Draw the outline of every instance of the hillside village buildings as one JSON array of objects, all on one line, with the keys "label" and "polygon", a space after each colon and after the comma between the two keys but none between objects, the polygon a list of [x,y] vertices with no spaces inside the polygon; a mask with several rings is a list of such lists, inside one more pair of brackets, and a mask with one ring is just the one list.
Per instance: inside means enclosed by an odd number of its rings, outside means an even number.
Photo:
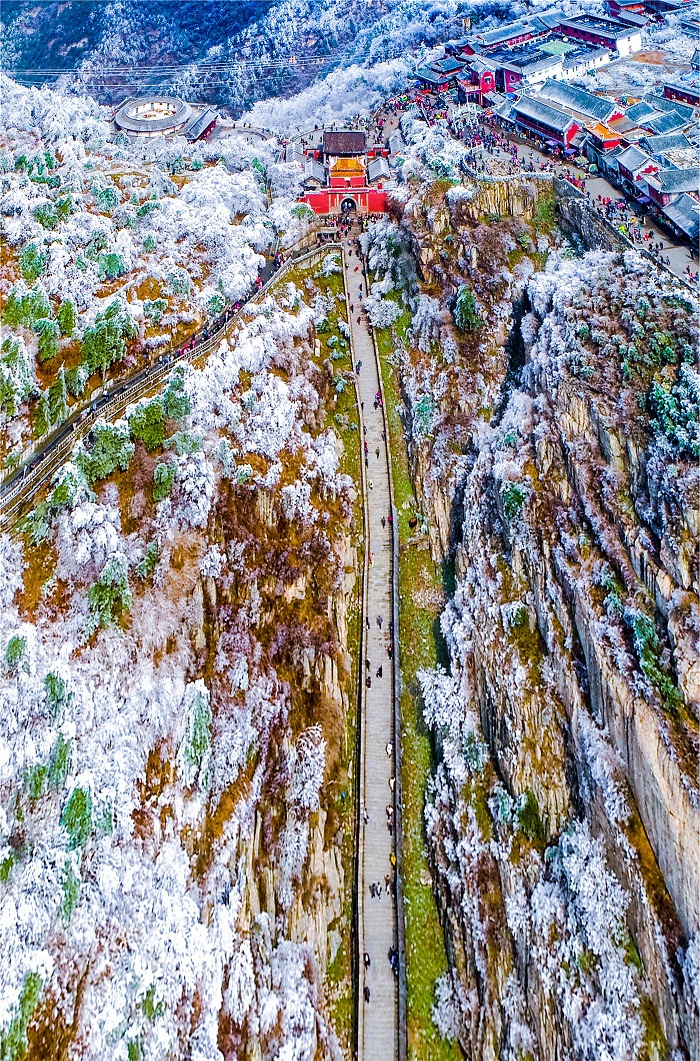
[{"label": "hillside village buildings", "polygon": [[677,234],[696,240],[700,226],[700,131],[698,127],[700,48],[696,49],[689,71],[636,99],[595,94],[573,83],[614,61],[631,56],[642,48],[642,28],[650,22],[683,15],[683,25],[695,16],[689,0],[606,0],[607,17],[579,14],[571,17],[556,9],[448,43],[443,58],[424,64],[415,74],[420,91],[482,106],[492,121],[566,158],[584,158],[591,168],[610,179]]}]

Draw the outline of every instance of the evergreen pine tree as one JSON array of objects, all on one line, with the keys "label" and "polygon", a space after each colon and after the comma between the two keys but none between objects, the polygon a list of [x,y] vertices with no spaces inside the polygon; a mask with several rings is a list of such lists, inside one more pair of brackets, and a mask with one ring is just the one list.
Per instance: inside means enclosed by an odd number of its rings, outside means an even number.
[{"label": "evergreen pine tree", "polygon": [[50,396],[49,391],[44,391],[41,395],[36,412],[34,426],[34,433],[36,437],[41,437],[49,431],[51,425],[50,402]]},{"label": "evergreen pine tree", "polygon": [[458,291],[454,315],[455,322],[458,328],[463,331],[468,330],[472,330],[478,326],[480,322],[477,310],[476,302],[473,294],[466,285],[461,285]]},{"label": "evergreen pine tree", "polygon": [[71,300],[67,299],[60,306],[57,313],[57,320],[60,330],[62,337],[69,337],[73,334],[77,321],[76,307]]},{"label": "evergreen pine tree", "polygon": [[49,389],[49,406],[51,422],[52,426],[62,422],[67,416],[68,411],[67,404],[67,396],[65,372],[62,364],[54,380]]}]

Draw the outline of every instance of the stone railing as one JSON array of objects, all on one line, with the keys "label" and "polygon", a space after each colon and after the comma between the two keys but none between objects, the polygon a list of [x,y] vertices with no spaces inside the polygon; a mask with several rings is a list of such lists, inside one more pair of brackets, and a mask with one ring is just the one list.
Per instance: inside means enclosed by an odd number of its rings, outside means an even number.
[{"label": "stone railing", "polygon": [[664,263],[646,249],[634,243],[612,223],[592,204],[584,193],[565,179],[554,177],[553,186],[557,201],[557,210],[564,229],[568,228],[576,232],[587,250],[591,250],[604,248],[613,251],[632,249],[667,273],[696,296],[697,291],[687,280],[675,273]]}]

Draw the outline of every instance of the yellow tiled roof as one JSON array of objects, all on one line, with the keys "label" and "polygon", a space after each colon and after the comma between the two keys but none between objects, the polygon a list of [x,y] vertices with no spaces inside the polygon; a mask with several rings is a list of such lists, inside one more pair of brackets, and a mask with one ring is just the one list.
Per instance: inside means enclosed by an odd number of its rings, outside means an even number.
[{"label": "yellow tiled roof", "polygon": [[346,173],[351,174],[365,174],[364,165],[358,160],[354,158],[341,158],[333,165],[330,171],[332,176],[342,175]]}]

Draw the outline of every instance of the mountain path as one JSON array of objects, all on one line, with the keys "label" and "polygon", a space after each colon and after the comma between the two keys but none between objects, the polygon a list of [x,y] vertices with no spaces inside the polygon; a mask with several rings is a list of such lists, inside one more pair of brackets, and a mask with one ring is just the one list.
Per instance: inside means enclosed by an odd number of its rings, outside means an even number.
[{"label": "mountain path", "polygon": [[[393,667],[389,653],[392,612],[392,573],[391,502],[386,428],[382,406],[375,407],[375,398],[380,390],[378,370],[374,344],[360,296],[367,293],[361,265],[350,240],[344,246],[347,292],[354,311],[348,309],[355,362],[362,362],[357,381],[364,425],[366,449],[367,547],[370,559],[367,572],[365,631],[364,709],[359,800],[361,817],[360,856],[358,860],[359,962],[360,976],[358,1006],[358,1061],[390,1061],[397,1056],[397,982],[389,961],[389,949],[396,946],[396,919],[392,864],[393,848]],[[392,833],[388,827],[388,810],[392,808]]]}]

